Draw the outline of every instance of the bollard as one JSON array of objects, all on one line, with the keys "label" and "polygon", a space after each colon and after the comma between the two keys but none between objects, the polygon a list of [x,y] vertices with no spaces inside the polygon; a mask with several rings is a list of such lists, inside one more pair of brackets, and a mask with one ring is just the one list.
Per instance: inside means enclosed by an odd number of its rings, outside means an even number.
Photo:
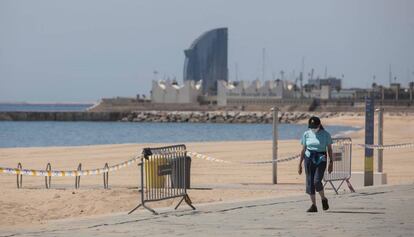
[{"label": "bollard", "polygon": [[272,168],[273,184],[277,184],[277,163],[278,141],[278,133],[277,129],[279,120],[278,117],[278,113],[279,109],[277,107],[273,107],[272,109],[273,113],[273,133],[272,152]]},{"label": "bollard", "polygon": [[77,169],[77,173],[78,172],[76,177],[75,178],[75,189],[79,189],[80,185],[80,177],[79,173],[82,169],[82,166],[80,162]]},{"label": "bollard", "polygon": [[46,189],[49,189],[51,186],[51,165],[49,162],[46,167],[46,171],[48,174],[49,175],[45,177],[45,183]]},{"label": "bollard", "polygon": [[[382,146],[383,144],[383,113],[384,109],[381,107],[376,110],[378,113],[378,145]],[[378,172],[383,172],[383,149],[378,149],[377,152],[377,166]]]},{"label": "bollard", "polygon": [[[365,102],[365,145],[374,145],[374,116],[375,110],[374,108],[375,104],[375,100],[371,91],[367,97],[366,95]],[[374,181],[374,175],[373,177],[374,168],[373,153],[373,149],[365,148],[364,169],[364,186],[372,186]]]},{"label": "bollard", "polygon": [[109,189],[109,167],[107,162],[104,167],[103,179],[104,183],[104,189]]},{"label": "bollard", "polygon": [[18,170],[19,168],[19,172],[17,174],[17,186],[18,190],[20,188],[22,188],[22,177],[23,177],[21,173],[22,169],[22,166],[20,162],[19,161],[17,168]]}]

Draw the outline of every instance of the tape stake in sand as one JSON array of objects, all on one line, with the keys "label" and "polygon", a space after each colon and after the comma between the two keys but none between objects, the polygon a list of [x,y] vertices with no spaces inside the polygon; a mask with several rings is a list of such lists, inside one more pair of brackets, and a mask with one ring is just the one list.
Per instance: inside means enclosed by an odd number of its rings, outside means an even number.
[{"label": "tape stake in sand", "polygon": [[51,178],[52,174],[51,169],[51,165],[49,162],[46,167],[46,171],[48,174],[47,178],[46,176],[45,179],[45,183],[46,189],[49,189],[51,185]]},{"label": "tape stake in sand", "polygon": [[81,172],[82,168],[82,164],[80,162],[77,169],[77,171],[75,171],[76,178],[75,179],[75,189],[79,189],[80,185],[80,175],[79,175]]},{"label": "tape stake in sand", "polygon": [[104,171],[103,174],[103,179],[104,189],[109,189],[109,168],[108,163],[106,163],[103,170]]},{"label": "tape stake in sand", "polygon": [[[22,186],[22,177],[23,175],[19,173],[18,175],[17,173],[17,187],[19,190]],[[22,166],[20,162],[19,161],[17,168],[17,169],[22,170]]]}]

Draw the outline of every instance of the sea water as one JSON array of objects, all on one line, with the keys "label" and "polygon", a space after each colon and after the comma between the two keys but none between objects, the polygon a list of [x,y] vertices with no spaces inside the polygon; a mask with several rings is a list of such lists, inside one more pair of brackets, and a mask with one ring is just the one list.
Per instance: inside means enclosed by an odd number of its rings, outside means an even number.
[{"label": "sea water", "polygon": [[[268,140],[272,139],[272,124],[225,124],[203,123],[147,123],[125,122],[90,122],[22,121],[2,121],[0,124],[0,147],[35,147],[58,146],[72,146],[106,144],[143,143],[176,143],[195,142],[218,141],[237,141]],[[278,135],[280,140],[293,139],[299,140],[304,131],[307,129],[306,125],[298,124],[279,124],[278,131]],[[325,126],[325,129],[333,135],[356,130],[358,128],[343,126]]]},{"label": "sea water", "polygon": [[86,109],[94,105],[92,104],[39,104],[19,103],[0,103],[0,112],[69,112],[82,111],[86,111]]}]

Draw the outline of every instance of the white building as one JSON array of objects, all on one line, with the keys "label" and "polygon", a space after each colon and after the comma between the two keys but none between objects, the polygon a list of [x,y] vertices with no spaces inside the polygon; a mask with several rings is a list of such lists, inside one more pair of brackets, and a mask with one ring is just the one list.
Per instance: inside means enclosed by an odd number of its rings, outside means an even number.
[{"label": "white building", "polygon": [[201,81],[197,83],[189,80],[184,82],[184,84],[180,86],[177,82],[172,81],[168,80],[164,81],[163,80],[159,81],[152,81],[151,100],[152,103],[169,103],[180,104],[197,103],[197,99],[201,94]]},{"label": "white building", "polygon": [[278,80],[272,81],[265,81],[263,85],[260,80],[256,80],[248,84],[247,82],[241,81],[234,82],[218,81],[217,90],[217,104],[220,106],[225,106],[229,104],[229,101],[235,101],[241,100],[255,102],[253,101],[268,100],[281,99],[294,98],[295,93],[293,84],[289,82],[285,81]]},{"label": "white building", "polygon": [[333,90],[331,93],[331,98],[334,99],[352,99],[356,98],[356,90],[352,89],[342,89],[339,91]]},{"label": "white building", "polygon": [[309,79],[308,81],[308,85],[316,89],[322,89],[322,86],[330,86],[330,87],[335,89],[337,88],[341,88],[342,86],[342,80],[334,77],[328,77],[330,78],[326,78],[320,79],[321,78],[313,79]]}]

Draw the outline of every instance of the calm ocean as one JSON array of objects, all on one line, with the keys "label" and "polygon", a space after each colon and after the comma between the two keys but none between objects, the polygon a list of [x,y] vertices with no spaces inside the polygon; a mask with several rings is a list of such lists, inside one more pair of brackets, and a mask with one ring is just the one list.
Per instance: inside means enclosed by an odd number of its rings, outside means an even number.
[{"label": "calm ocean", "polygon": [[[0,121],[0,147],[34,147],[57,146],[71,146],[105,144],[142,143],[167,143],[190,142],[217,141],[237,141],[260,140],[272,140],[272,124],[222,124],[180,123],[146,123],[102,122],[60,122],[46,121],[42,122],[22,121]],[[85,111],[92,104],[0,104],[0,111]],[[305,125],[293,124],[279,124],[279,139],[299,139],[304,131],[307,129]],[[326,126],[326,129],[333,135],[348,131],[358,130],[352,127],[338,126]]]},{"label": "calm ocean", "polygon": [[77,111],[85,111],[87,108],[92,106],[94,104],[37,104],[17,103],[0,103],[0,112],[13,112],[17,111],[24,112],[55,112],[72,111],[70,112]]},{"label": "calm ocean", "polygon": [[[70,146],[104,144],[141,143],[167,143],[190,142],[215,141],[272,140],[272,124],[209,124],[187,123],[146,123],[114,122],[54,122],[50,121],[38,122],[14,122],[4,121],[0,123],[0,147],[34,147],[57,146]],[[306,125],[292,124],[279,124],[279,139],[300,139],[303,132],[307,129]],[[353,130],[357,128],[341,126],[326,126],[325,128],[333,135],[343,132]]]}]

